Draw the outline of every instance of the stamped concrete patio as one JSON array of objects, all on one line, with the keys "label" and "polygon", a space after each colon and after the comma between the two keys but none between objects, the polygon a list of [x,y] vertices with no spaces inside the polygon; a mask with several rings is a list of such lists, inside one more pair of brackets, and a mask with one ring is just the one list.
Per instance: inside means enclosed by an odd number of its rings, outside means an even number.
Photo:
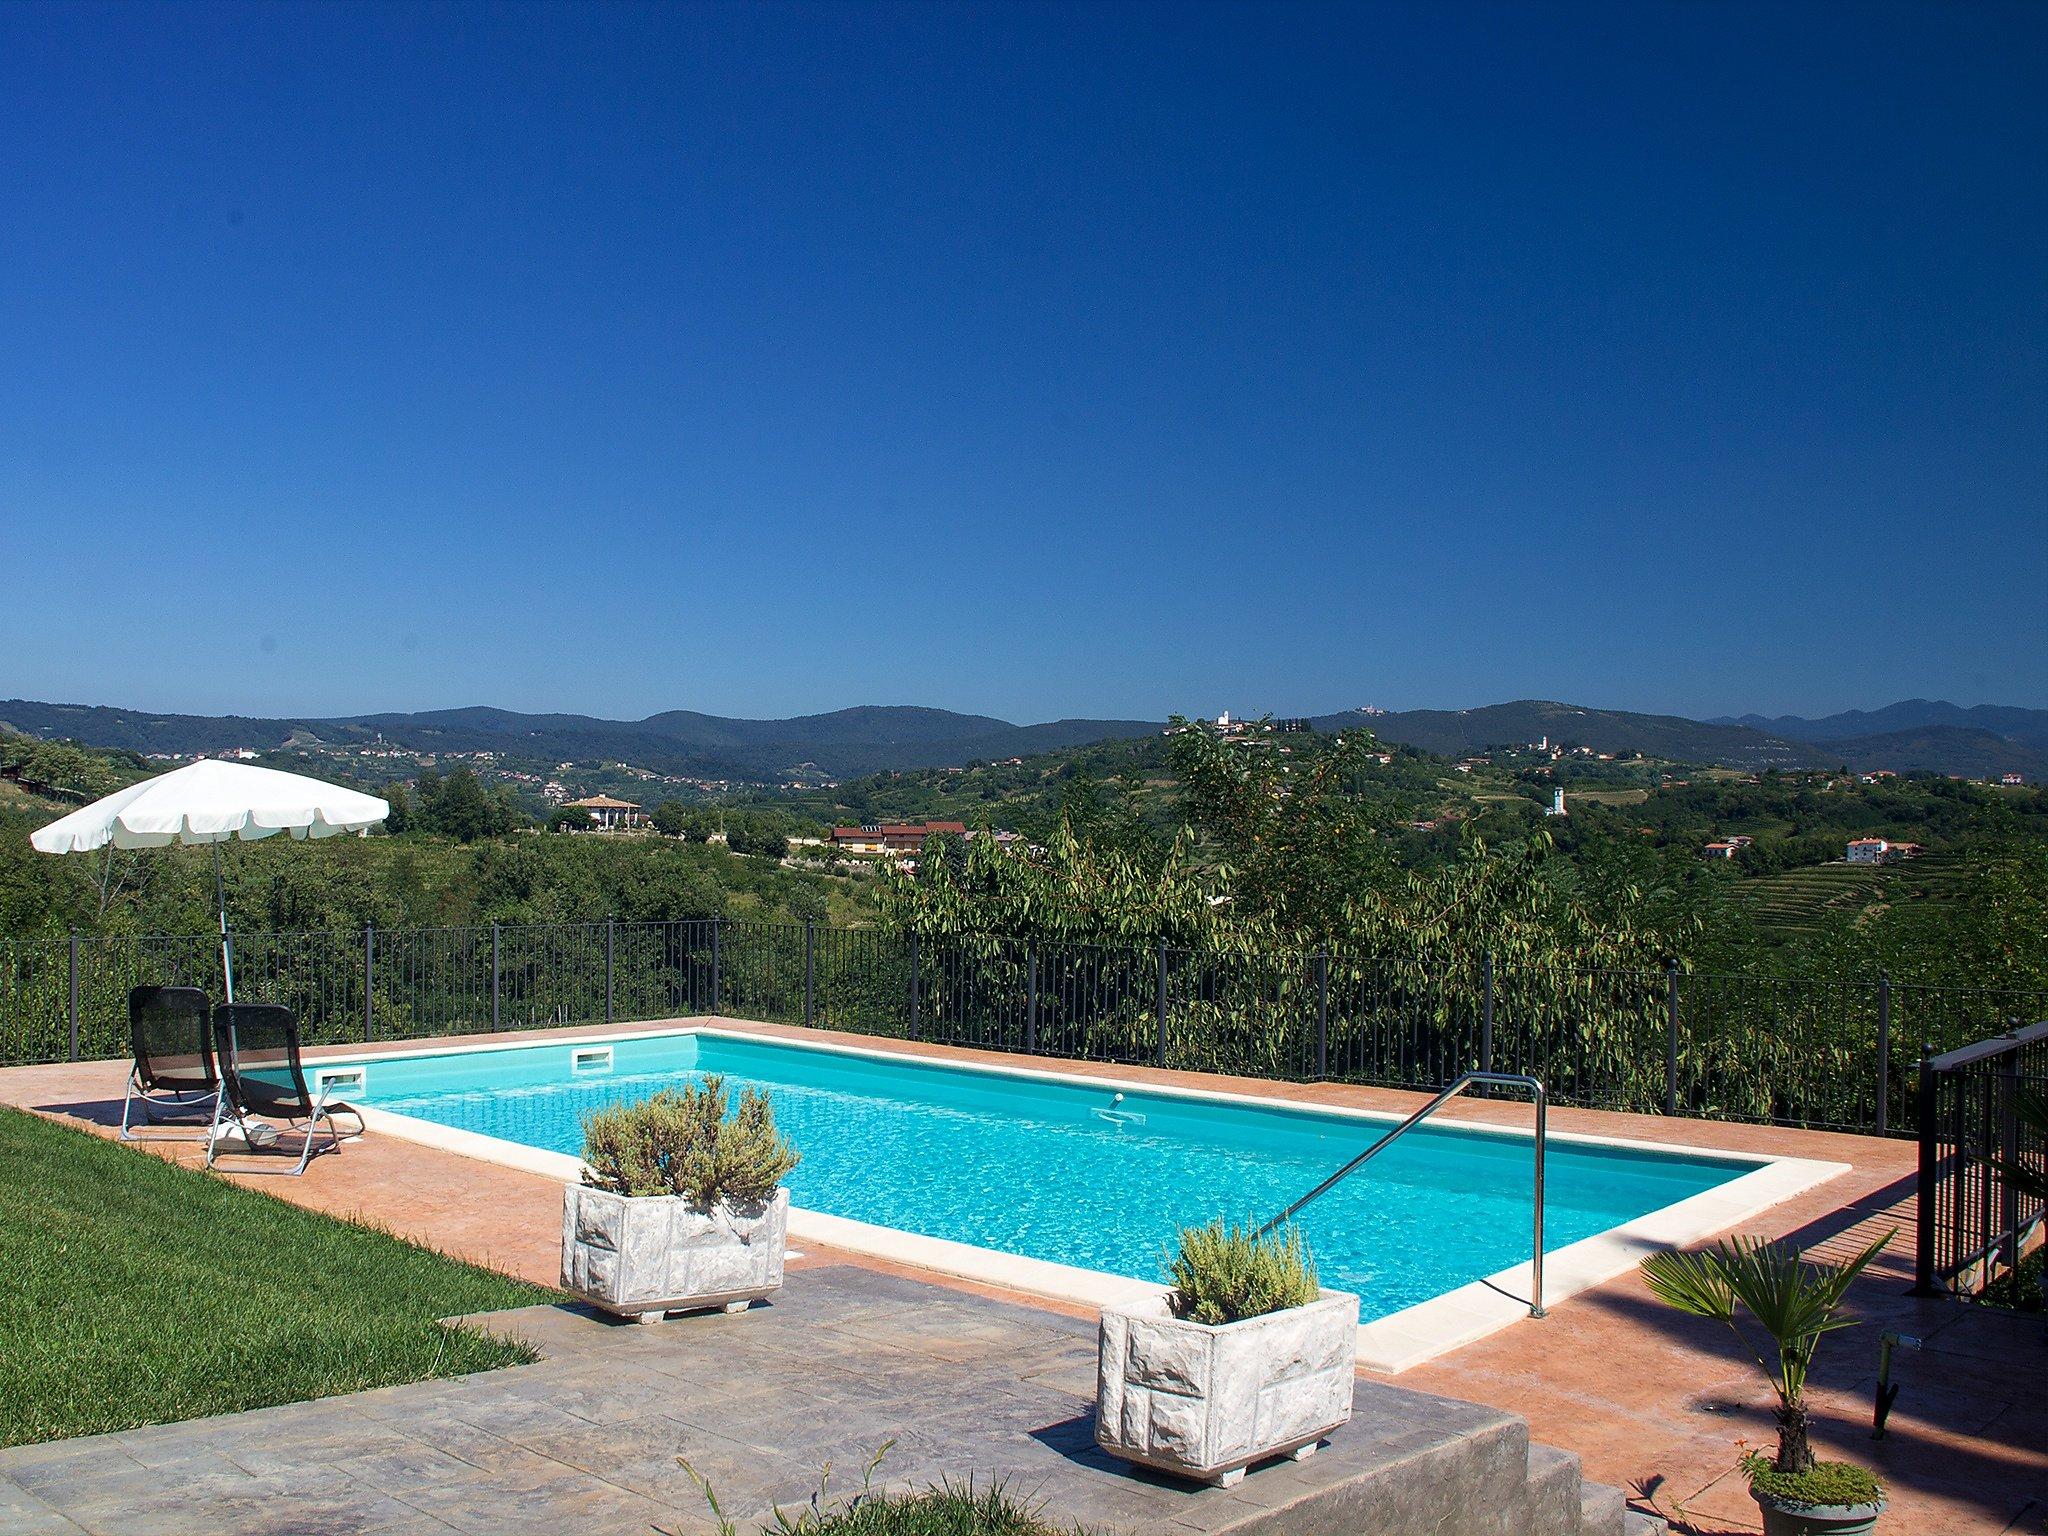
[{"label": "stamped concrete patio", "polygon": [[[2041,1530],[2048,1515],[2048,1411],[2038,1387],[2048,1363],[2048,1329],[2039,1318],[2017,1318],[1909,1297],[1913,1149],[1910,1143],[1721,1123],[1554,1110],[1554,1128],[1735,1150],[1768,1151],[1851,1164],[1851,1172],[1769,1211],[1747,1229],[1791,1241],[1818,1257],[1840,1257],[1877,1231],[1900,1228],[1892,1250],[1851,1292],[1851,1309],[1866,1325],[1828,1340],[1814,1387],[1822,1452],[1870,1464],[1892,1487],[1887,1529],[1916,1536]],[[1726,1331],[1661,1309],[1634,1276],[1621,1277],[1558,1304],[1544,1322],[1520,1323],[1403,1374],[1398,1384],[1523,1415],[1534,1438],[1581,1455],[1588,1478],[1648,1490],[1663,1513],[1681,1512],[1698,1532],[1756,1531],[1757,1515],[1732,1467],[1736,1439],[1766,1440],[1771,1428],[1761,1383]],[[262,1180],[266,1191],[342,1215],[361,1216],[457,1255],[552,1284],[558,1260],[559,1186],[537,1176],[371,1135],[336,1157],[318,1159],[303,1180]],[[0,1099],[105,1131],[118,1117],[122,1063],[90,1063],[0,1070]],[[1292,1085],[1073,1063],[1046,1063],[1067,1070],[1406,1112],[1417,1095],[1337,1085]],[[1899,1354],[1894,1376],[1904,1387],[1885,1442],[1868,1437],[1880,1329],[1925,1339],[1927,1348]],[[1003,1297],[1045,1315],[1086,1321],[1077,1309],[923,1274],[956,1295]],[[1457,1118],[1526,1122],[1525,1107],[1468,1100],[1452,1107]],[[861,1045],[1007,1063],[1014,1057],[840,1036]],[[791,1272],[850,1260],[810,1244]],[[906,1274],[898,1265],[855,1259],[868,1272]],[[196,1147],[151,1149],[192,1163]]]},{"label": "stamped concrete patio", "polygon": [[[484,1324],[530,1338],[544,1353],[542,1364],[250,1413],[0,1452],[0,1527],[51,1536],[174,1536],[315,1531],[343,1536],[614,1536],[660,1529],[714,1533],[718,1522],[691,1472],[705,1479],[743,1530],[816,1494],[829,1466],[828,1496],[858,1493],[865,1465],[885,1451],[876,1487],[924,1487],[943,1479],[1002,1482],[1058,1522],[1145,1536],[1469,1533],[1473,1536],[1578,1536],[1579,1475],[1571,1458],[1531,1454],[1524,1424],[1506,1413],[1376,1384],[1358,1385],[1356,1418],[1308,1462],[1267,1465],[1233,1489],[1196,1489],[1128,1470],[1093,1446],[1094,1330],[1080,1321],[846,1265],[794,1274],[779,1299],[741,1316],[705,1313],[654,1327],[615,1324],[568,1305],[491,1315]],[[1622,1536],[1619,1492],[1596,1497],[1599,1536]],[[1553,1508],[1533,1519],[1527,1492],[1532,1465]]]}]

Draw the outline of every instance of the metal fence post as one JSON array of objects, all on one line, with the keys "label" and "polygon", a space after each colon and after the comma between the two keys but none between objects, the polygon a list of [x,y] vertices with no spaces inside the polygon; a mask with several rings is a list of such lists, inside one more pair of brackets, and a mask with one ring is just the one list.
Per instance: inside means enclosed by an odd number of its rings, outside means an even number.
[{"label": "metal fence post", "polygon": [[920,960],[917,936],[913,932],[909,938],[909,992],[908,1037],[913,1040],[919,1039],[920,1031],[919,1004],[919,966]]},{"label": "metal fence post", "polygon": [[500,926],[495,920],[491,926],[491,1026],[494,1033],[500,1029],[501,1008]]},{"label": "metal fence post", "polygon": [[1933,1069],[1933,1047],[1930,1041],[1922,1045],[1917,1086],[1918,1140],[1915,1279],[1912,1295],[1935,1296],[1943,1293],[1935,1275],[1935,1225],[1937,1218],[1938,1150],[1936,1124],[1938,1109],[1938,1075]]},{"label": "metal fence post", "polygon": [[711,1016],[719,1015],[722,992],[721,979],[722,959],[722,916],[715,914],[712,919],[712,952],[710,985],[711,995]]},{"label": "metal fence post", "polygon": [[605,1021],[608,1026],[614,1021],[615,932],[616,928],[615,918],[608,915],[605,930],[604,976]]},{"label": "metal fence post", "polygon": [[1667,965],[1666,1077],[1665,1110],[1666,1115],[1676,1115],[1678,1103],[1678,1066],[1680,1015],[1679,972],[1677,964],[1673,961]]},{"label": "metal fence post", "polygon": [[2017,1056],[2007,1056],[1994,1082],[1987,1082],[1987,1092],[1998,1107],[1996,1119],[1996,1155],[2001,1165],[1997,1182],[1999,1188],[1998,1237],[1994,1246],[1991,1232],[1987,1230],[1986,1272],[1987,1281],[1994,1253],[2000,1254],[2008,1275],[2017,1269],[2021,1256],[2020,1193],[2012,1171],[2021,1166],[2021,1138],[2018,1108],[2022,1085]]},{"label": "metal fence post", "polygon": [[375,945],[373,924],[366,923],[363,932],[363,1037],[366,1044],[374,1040],[374,963]]},{"label": "metal fence post", "polygon": [[1316,1075],[1319,1080],[1328,1076],[1328,953],[1318,953],[1315,960],[1316,1006]]},{"label": "metal fence post", "polygon": [[1888,975],[1881,971],[1878,980],[1876,1135],[1883,1136],[1888,1134],[1889,1066],[1891,1022],[1891,991]]},{"label": "metal fence post", "polygon": [[805,924],[805,1001],[804,1020],[806,1028],[815,1027],[815,974],[816,928],[815,921],[807,920]]},{"label": "metal fence post", "polygon": [[79,935],[74,927],[69,935],[68,974],[68,1060],[75,1062],[80,1058],[80,1012]]},{"label": "metal fence post", "polygon": [[1167,1064],[1168,1054],[1168,953],[1166,944],[1162,942],[1158,948],[1156,1018],[1157,1029],[1156,1064],[1162,1068]]},{"label": "metal fence post", "polygon": [[1027,943],[1027,1005],[1023,1049],[1026,1054],[1034,1054],[1037,1048],[1038,1013],[1039,1009],[1039,982],[1038,953],[1035,943]]},{"label": "metal fence post", "polygon": [[1482,955],[1482,1004],[1479,1049],[1479,1071],[1493,1072],[1495,991],[1493,954],[1490,950]]}]

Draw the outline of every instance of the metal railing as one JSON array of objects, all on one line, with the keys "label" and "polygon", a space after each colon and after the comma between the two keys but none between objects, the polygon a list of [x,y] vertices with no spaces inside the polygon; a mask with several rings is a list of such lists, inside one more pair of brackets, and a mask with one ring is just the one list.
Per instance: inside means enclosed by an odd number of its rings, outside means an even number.
[{"label": "metal railing", "polygon": [[2014,1271],[2048,1224],[2048,1200],[2040,1191],[2048,1181],[2048,1133],[2022,1110],[2026,1098],[2048,1096],[2048,1021],[1939,1055],[1926,1053],[1919,1072],[1919,1142],[1915,1293],[1973,1296]]},{"label": "metal railing", "polygon": [[1543,1276],[1547,1101],[1543,1084],[1534,1076],[1473,1071],[1462,1074],[1426,1103],[1257,1230],[1254,1236],[1262,1238],[1290,1221],[1301,1210],[1336,1186],[1469,1088],[1479,1084],[1524,1088],[1532,1094],[1535,1111],[1532,1178],[1533,1216],[1531,1317],[1545,1317]]},{"label": "metal railing", "polygon": [[[929,939],[885,930],[703,918],[648,922],[605,921],[235,935],[240,996],[293,1006],[313,1042],[365,1041],[709,1013],[1042,1056],[1156,1065],[1294,1081],[1343,1081],[1430,1091],[1468,1070],[1539,1076],[1552,1103],[1892,1134],[1915,1123],[1918,1041],[1953,1049],[2048,1012],[2048,992],[1898,985],[1879,975],[1824,981],[1749,974],[1510,965],[1483,956],[1474,966],[1430,970],[1396,957],[1282,951],[1220,954],[1159,945],[1101,945],[974,935]],[[80,934],[0,938],[0,1064],[121,1055],[126,1048],[125,993],[140,981],[218,986],[214,935]]]}]

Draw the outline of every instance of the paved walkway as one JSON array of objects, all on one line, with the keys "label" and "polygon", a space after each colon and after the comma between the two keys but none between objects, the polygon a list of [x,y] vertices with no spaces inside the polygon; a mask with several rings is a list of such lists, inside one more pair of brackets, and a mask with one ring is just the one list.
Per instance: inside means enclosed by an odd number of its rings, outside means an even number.
[{"label": "paved walkway", "polygon": [[[1888,1528],[1915,1536],[1987,1536],[2012,1530],[2039,1532],[2048,1520],[2048,1405],[2039,1386],[2048,1369],[2048,1324],[1909,1298],[1914,1147],[1908,1142],[1734,1124],[1554,1109],[1552,1128],[1728,1149],[1774,1152],[1851,1164],[1851,1172],[1763,1214],[1747,1230],[1793,1241],[1819,1258],[1840,1258],[1880,1230],[1900,1228],[1889,1253],[1851,1292],[1851,1309],[1867,1324],[1824,1341],[1816,1383],[1821,1453],[1872,1465],[1893,1487]],[[1524,1415],[1536,1439],[1580,1454],[1588,1477],[1614,1486],[1653,1486],[1662,1512],[1684,1509],[1700,1532],[1755,1532],[1757,1512],[1732,1470],[1736,1439],[1769,1438],[1768,1404],[1754,1367],[1723,1328],[1683,1318],[1656,1304],[1633,1274],[1561,1302],[1543,1322],[1522,1322],[1401,1375],[1400,1384]],[[559,1188],[547,1179],[371,1135],[295,1180],[255,1180],[268,1192],[337,1214],[362,1217],[454,1254],[552,1285],[558,1273]],[[118,1120],[123,1064],[102,1062],[0,1070],[0,1101],[53,1113],[101,1131]],[[1420,1101],[1414,1094],[1333,1084],[1293,1085],[1119,1066],[1045,1062],[1061,1070],[1407,1112]],[[1903,1388],[1887,1442],[1868,1439],[1880,1329],[1929,1339],[1928,1350],[1899,1352],[1894,1373]],[[1468,1099],[1450,1106],[1454,1118],[1527,1123],[1526,1106]],[[840,1036],[845,1042],[1015,1064],[1015,1057]],[[719,1025],[801,1036],[805,1031],[719,1020]],[[199,1159],[191,1145],[153,1149],[188,1163]],[[810,1264],[844,1258],[806,1243]],[[1001,1295],[965,1282],[939,1280],[954,1291]],[[1033,1305],[1080,1318],[1081,1311],[1034,1300]],[[868,1268],[904,1274],[902,1268],[857,1260]]]},{"label": "paved walkway", "polygon": [[[1357,1417],[1308,1462],[1265,1466],[1233,1490],[1196,1489],[1129,1470],[1093,1446],[1094,1328],[1075,1319],[944,1290],[849,1265],[792,1275],[778,1300],[739,1316],[704,1314],[652,1326],[617,1325],[566,1305],[492,1315],[488,1324],[530,1337],[545,1353],[541,1364],[228,1416],[0,1452],[0,1530],[16,1536],[451,1536],[645,1536],[653,1526],[693,1533],[717,1530],[707,1502],[678,1457],[704,1477],[745,1533],[776,1504],[797,1506],[817,1492],[828,1463],[832,1494],[858,1493],[864,1466],[891,1440],[876,1486],[1002,1477],[1016,1493],[1093,1529],[1137,1536],[1203,1536],[1251,1527],[1296,1532],[1323,1526],[1309,1511],[1392,1470],[1410,1487],[1416,1452],[1450,1442],[1494,1457],[1527,1455],[1523,1426],[1497,1411],[1362,1382]],[[1455,1514],[1463,1478],[1447,1478],[1434,1489],[1459,1530],[1493,1529]],[[1402,1529],[1433,1529],[1446,1509]]]}]

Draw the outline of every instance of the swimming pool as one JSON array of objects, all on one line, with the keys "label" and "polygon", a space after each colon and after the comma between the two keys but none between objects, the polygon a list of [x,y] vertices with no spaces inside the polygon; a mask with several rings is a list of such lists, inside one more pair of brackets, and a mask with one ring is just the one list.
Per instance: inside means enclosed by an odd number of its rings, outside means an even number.
[{"label": "swimming pool", "polygon": [[[1026,1070],[1006,1070],[700,1028],[654,1034],[322,1061],[316,1071],[362,1074],[337,1086],[356,1104],[463,1134],[554,1155],[537,1166],[573,1174],[584,1112],[710,1072],[766,1091],[803,1161],[788,1179],[795,1207],[833,1221],[1008,1255],[1054,1269],[1158,1282],[1176,1228],[1217,1218],[1265,1220],[1386,1130],[1385,1118]],[[1363,1321],[1390,1319],[1477,1285],[1508,1291],[1519,1264],[1525,1309],[1531,1224],[1531,1138],[1430,1122],[1302,1213],[1324,1285],[1358,1293]],[[1546,1253],[1556,1254],[1728,1190],[1773,1165],[1754,1159],[1551,1136],[1547,1166]],[[814,1240],[845,1240],[837,1225],[812,1231]],[[1553,1296],[1572,1283],[1553,1266]]]}]

